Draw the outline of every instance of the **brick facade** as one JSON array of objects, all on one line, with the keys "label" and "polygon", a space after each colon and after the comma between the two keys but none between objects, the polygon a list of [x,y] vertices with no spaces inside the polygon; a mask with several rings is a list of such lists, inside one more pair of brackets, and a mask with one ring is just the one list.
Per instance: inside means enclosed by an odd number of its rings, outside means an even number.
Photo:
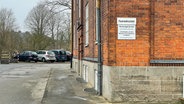
[{"label": "brick facade", "polygon": [[[129,1],[125,0],[111,0],[110,4],[109,5],[109,12],[110,10],[109,17],[109,33],[110,37],[109,38],[109,44],[108,49],[109,47],[109,52],[112,53],[109,58],[109,62],[108,64],[115,66],[140,66],[149,65],[150,53],[150,41],[149,43],[150,35],[150,4],[149,0],[133,0]],[[117,37],[117,20],[116,22],[117,17],[133,17],[137,19],[136,32],[136,39],[134,40],[118,40]]]},{"label": "brick facade", "polygon": [[[82,59],[86,57],[89,58],[96,58],[97,56],[97,46],[95,42],[96,42],[96,24],[96,9],[94,8],[95,6],[95,1],[93,1],[89,0],[88,2],[85,0],[81,0],[81,16],[82,17],[78,18],[78,9],[79,4],[76,2],[79,0],[77,0],[75,1],[76,5],[73,5],[73,8],[75,8],[73,20],[73,23],[76,24],[73,31],[75,31],[74,34],[75,32],[74,40],[75,40],[73,44],[74,46],[74,57]],[[85,43],[86,39],[85,30],[86,29],[85,24],[86,23],[85,18],[85,12],[86,4],[90,5],[89,6],[89,45],[86,46]],[[75,48],[76,43],[78,47]],[[78,21],[80,21],[80,24],[78,24]],[[76,42],[77,40],[78,42],[78,43]]]},{"label": "brick facade", "polygon": [[[172,59],[176,60],[176,59],[180,60],[184,58],[184,47],[181,46],[184,41],[183,34],[184,33],[183,26],[184,20],[182,17],[184,13],[182,0],[168,0],[166,1],[162,0],[158,1],[152,0],[153,1],[147,0],[133,0],[129,1],[125,0],[112,0],[108,1],[106,0],[102,0],[101,6],[102,34],[102,38],[103,64],[113,66],[148,66],[151,59]],[[93,58],[97,58],[97,54],[96,35],[96,15],[95,0],[88,0],[89,8],[89,40],[89,45],[85,47],[85,19],[84,21],[85,15],[85,10],[86,0],[82,2],[82,25],[79,29],[76,21],[75,21],[76,27],[76,36],[78,41],[79,49],[74,48],[74,56],[82,55],[81,59],[84,57]],[[137,19],[136,32],[136,40],[117,40],[117,17],[133,17]],[[77,20],[77,12],[74,16],[74,20],[76,20]],[[77,4],[75,10],[77,10]]]},{"label": "brick facade", "polygon": [[[161,101],[160,96],[164,97],[164,101],[171,101],[168,99],[174,98],[175,100],[181,96],[181,92],[182,86],[181,87],[182,79],[183,67],[175,67],[171,68],[172,73],[168,72],[166,76],[163,72],[168,71],[166,67],[160,67],[159,65],[163,66],[168,65],[183,65],[184,63],[183,58],[184,60],[184,25],[184,13],[183,9],[184,9],[183,0],[101,0],[101,26],[102,48],[103,70],[103,81],[108,84],[105,85],[107,86],[103,86],[103,91],[104,95],[108,100],[113,101],[119,101],[124,99],[128,100],[122,97],[123,94],[125,94],[125,97],[129,96],[131,100],[143,101],[146,99],[157,100]],[[74,62],[80,64],[78,68],[81,68],[82,72],[82,64],[88,65],[90,72],[92,72],[97,69],[96,60],[98,56],[98,53],[96,41],[96,0],[80,0],[82,3],[81,8],[81,16],[80,21],[81,25],[78,25],[78,7],[77,0],[73,0],[74,6],[76,11],[73,12],[74,18],[73,16],[74,32],[74,47],[77,43],[77,47],[73,51],[75,60],[81,60]],[[118,40],[118,30],[117,19],[118,17],[129,18],[136,18],[137,21],[136,26],[136,40]],[[89,45],[85,47],[85,9],[87,3],[89,6]],[[145,90],[146,96],[143,98],[135,97],[141,91]],[[159,88],[164,88],[161,90],[156,88],[156,92],[152,94],[155,90],[152,92],[148,89],[155,89],[154,84]],[[161,61],[161,64],[156,62],[153,64],[149,63],[153,60],[158,60]],[[91,82],[94,88],[94,83],[95,79],[94,78],[89,81],[90,84]],[[137,88],[147,87],[147,89],[137,89],[133,86],[137,86]],[[124,76],[124,72],[129,73],[130,76]],[[130,88],[133,92],[130,95],[128,91]],[[154,95],[155,99],[150,98],[148,97]],[[122,88],[127,93],[123,93],[122,94]],[[116,77],[118,73],[118,79],[112,79]],[[163,63],[166,59],[168,63]],[[143,71],[141,73],[142,67],[144,67]],[[92,77],[94,73],[90,73]],[[170,85],[173,87],[166,87]],[[156,65],[153,68],[152,65]],[[167,95],[168,92],[171,95]],[[86,63],[90,63],[89,65]],[[127,83],[127,85],[123,85]]]},{"label": "brick facade", "polygon": [[184,58],[184,46],[183,48],[184,40],[184,35],[183,37],[184,31],[184,19],[183,17],[184,13],[183,8],[184,10],[184,6],[183,4],[184,0],[163,0],[159,1],[155,1],[154,16],[154,38],[153,43],[154,41],[154,48],[153,46],[154,52],[154,58],[159,59],[176,59],[180,60]]}]

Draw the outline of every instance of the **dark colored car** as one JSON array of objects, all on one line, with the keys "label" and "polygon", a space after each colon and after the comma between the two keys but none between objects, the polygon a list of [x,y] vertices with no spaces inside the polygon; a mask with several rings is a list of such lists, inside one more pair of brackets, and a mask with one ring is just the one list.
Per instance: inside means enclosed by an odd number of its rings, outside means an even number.
[{"label": "dark colored car", "polygon": [[70,51],[66,51],[67,59],[67,61],[71,60],[72,56]]},{"label": "dark colored car", "polygon": [[33,61],[37,62],[38,60],[38,56],[36,52],[32,51],[25,51],[21,53],[18,55],[19,62],[20,61],[29,61],[27,62]]},{"label": "dark colored car", "polygon": [[63,61],[61,62],[67,61],[67,57],[66,52],[65,50],[50,50],[55,53],[56,61],[58,62]]}]

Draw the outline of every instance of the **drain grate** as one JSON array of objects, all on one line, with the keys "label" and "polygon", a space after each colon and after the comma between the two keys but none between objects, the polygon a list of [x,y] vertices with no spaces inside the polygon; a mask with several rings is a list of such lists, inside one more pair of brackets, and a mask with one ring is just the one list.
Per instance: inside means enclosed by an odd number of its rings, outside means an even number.
[{"label": "drain grate", "polygon": [[84,91],[94,95],[98,94],[97,93],[97,91],[93,88],[85,88]]},{"label": "drain grate", "polygon": [[76,78],[77,81],[81,83],[85,83],[85,81],[81,78],[77,77],[79,78]]},{"label": "drain grate", "polygon": [[76,71],[71,71],[71,73],[76,73]]},{"label": "drain grate", "polygon": [[68,75],[68,77],[74,77],[74,75]]}]

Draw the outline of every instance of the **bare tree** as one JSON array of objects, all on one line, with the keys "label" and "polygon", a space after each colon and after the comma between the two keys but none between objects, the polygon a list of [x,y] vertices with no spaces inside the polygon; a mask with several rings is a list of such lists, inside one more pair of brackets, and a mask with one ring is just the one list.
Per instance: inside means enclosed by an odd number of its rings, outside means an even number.
[{"label": "bare tree", "polygon": [[71,10],[71,0],[46,0],[45,3],[50,9],[52,12],[57,12],[55,13],[62,12],[67,10]]},{"label": "bare tree", "polygon": [[13,31],[16,29],[15,18],[13,14],[12,10],[9,10],[5,8],[4,8],[0,10],[0,52],[1,50],[6,48],[6,49],[10,50],[11,46],[12,38],[11,36]]},{"label": "bare tree", "polygon": [[71,23],[70,19],[71,21],[71,0],[46,0],[45,3],[46,6],[49,7],[51,12],[53,12],[53,14],[59,14],[61,15],[62,13],[62,19],[61,21],[62,23],[60,31],[57,31],[56,38],[57,36],[56,40],[57,38],[56,42],[56,46],[59,48],[65,48],[66,50],[70,50],[70,48],[69,48],[71,43],[71,39],[70,41],[71,36],[70,21]]},{"label": "bare tree", "polygon": [[[51,41],[52,47],[52,48],[56,48],[55,39],[56,39],[56,35],[58,31],[59,26],[60,28],[60,23],[62,23],[58,20],[60,20],[60,18],[58,14],[53,14],[51,18],[50,18],[48,22],[48,26],[49,34],[51,35],[52,43]],[[51,13],[52,13],[52,12],[51,11]]]},{"label": "bare tree", "polygon": [[71,30],[70,27],[71,29],[70,22],[71,24],[70,19],[71,21],[70,17],[70,13],[65,13],[62,24],[62,34],[59,35],[62,35],[60,36],[64,38],[61,38],[60,37],[60,41],[64,42],[62,43],[66,45],[62,45],[65,46],[63,48],[67,50],[70,50],[70,41],[71,43],[70,38],[71,34]]},{"label": "bare tree", "polygon": [[25,21],[28,28],[33,32],[40,35],[45,35],[45,33],[47,29],[47,24],[50,17],[50,13],[47,7],[41,4],[38,5],[31,10],[27,17],[26,21]]},{"label": "bare tree", "polygon": [[[30,43],[33,49],[38,50],[36,49],[55,48],[63,48],[68,50],[69,45],[70,25],[70,15],[71,13],[65,10],[71,10],[71,1],[69,0],[47,0],[43,2],[42,2],[32,9],[28,15],[26,21],[25,21],[28,27],[31,31],[31,35],[32,34]],[[59,11],[62,10],[63,10],[63,12]]]},{"label": "bare tree", "polygon": [[46,35],[49,35],[47,34],[48,30],[48,22],[52,15],[51,14],[49,10],[46,6],[42,4],[38,4],[37,6],[32,9],[28,15],[26,20],[26,24],[31,31],[33,35],[32,40],[32,44],[35,50],[38,49],[44,49],[46,48],[48,43],[50,43],[46,40],[48,39]]}]

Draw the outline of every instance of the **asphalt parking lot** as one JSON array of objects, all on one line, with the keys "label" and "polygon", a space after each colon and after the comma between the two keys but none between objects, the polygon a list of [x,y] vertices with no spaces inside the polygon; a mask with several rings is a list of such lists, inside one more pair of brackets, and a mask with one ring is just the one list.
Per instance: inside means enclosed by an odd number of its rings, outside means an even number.
[{"label": "asphalt parking lot", "polygon": [[37,62],[38,63],[32,62],[18,62],[20,63],[0,64],[0,104],[89,104],[108,103],[103,98],[93,94],[83,91],[87,87],[85,83],[80,82],[76,80],[77,78],[76,73],[71,69],[70,68],[70,62],[57,62],[53,63]]}]

